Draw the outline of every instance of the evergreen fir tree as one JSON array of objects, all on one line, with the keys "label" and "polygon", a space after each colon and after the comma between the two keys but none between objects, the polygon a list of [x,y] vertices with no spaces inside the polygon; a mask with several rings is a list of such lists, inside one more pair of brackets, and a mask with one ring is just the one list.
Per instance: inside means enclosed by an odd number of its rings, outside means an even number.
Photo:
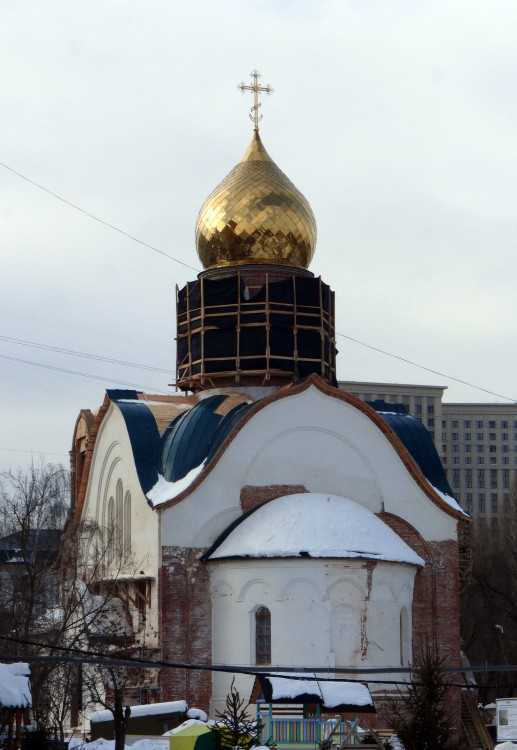
[{"label": "evergreen fir tree", "polygon": [[216,723],[211,728],[217,738],[217,747],[221,750],[231,750],[238,747],[246,750],[263,744],[273,748],[276,747],[272,742],[260,740],[263,727],[262,723],[251,718],[248,714],[249,703],[242,699],[232,680],[230,691],[226,698],[226,704],[224,712],[216,711]]},{"label": "evergreen fir tree", "polygon": [[412,667],[406,691],[399,691],[398,697],[390,701],[388,706],[389,714],[388,721],[406,750],[451,750],[454,746],[451,739],[452,729],[445,705],[450,687],[445,678],[443,667],[443,660],[438,654],[436,646],[426,641]]}]

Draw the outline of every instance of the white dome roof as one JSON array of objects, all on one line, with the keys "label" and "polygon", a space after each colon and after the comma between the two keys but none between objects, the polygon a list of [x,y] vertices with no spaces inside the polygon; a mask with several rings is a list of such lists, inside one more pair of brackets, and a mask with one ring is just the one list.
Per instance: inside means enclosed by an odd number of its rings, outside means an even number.
[{"label": "white dome roof", "polygon": [[241,520],[213,550],[208,556],[209,560],[239,557],[260,558],[304,557],[319,558],[361,558],[406,563],[423,566],[424,562],[395,532],[369,510],[349,499],[333,495],[313,493],[287,495],[268,502]]}]

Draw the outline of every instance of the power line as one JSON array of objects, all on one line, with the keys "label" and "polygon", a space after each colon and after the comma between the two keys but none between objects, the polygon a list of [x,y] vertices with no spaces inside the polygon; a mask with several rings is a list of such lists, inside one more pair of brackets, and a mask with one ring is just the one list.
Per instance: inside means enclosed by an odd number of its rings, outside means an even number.
[{"label": "power line", "polygon": [[[173,261],[198,273],[198,269],[176,258],[128,233],[116,226],[98,217],[59,195],[47,188],[31,179],[1,161],[0,165],[27,182],[49,194],[62,202],[100,223],[147,248]],[[391,353],[342,333],[337,332],[337,335],[354,342],[369,349],[398,360],[410,365],[439,376],[467,386],[480,391],[514,403],[517,402],[516,398],[506,396],[466,381],[430,368],[398,355]]]},{"label": "power line", "polygon": [[113,382],[133,388],[142,389],[161,393],[168,394],[168,390],[143,385],[125,381],[114,378],[108,378],[87,373],[71,370],[64,368],[26,360],[6,355],[0,354],[0,358],[22,364],[39,367],[67,374],[91,379],[100,380],[104,382]]},{"label": "power line", "polygon": [[19,452],[33,454],[43,455],[66,456],[70,455],[66,453],[61,453],[46,451],[41,451],[22,449],[0,447],[0,451]]},{"label": "power line", "polygon": [[372,350],[385,355],[396,359],[429,372],[465,385],[494,396],[516,403],[517,399],[512,397],[508,397],[481,387],[464,380],[454,377],[414,362],[401,356],[393,354],[372,345],[367,344],[350,336],[337,332],[336,335],[340,336]]},{"label": "power line", "polygon": [[22,179],[54,197],[65,204],[71,207],[96,221],[128,238],[153,251],[175,262],[196,272],[200,270],[176,258],[128,233],[114,225],[98,217],[59,195],[47,188],[31,179],[4,163],[0,161],[0,165]]},{"label": "power line", "polygon": [[96,338],[102,337],[109,340],[124,341],[134,345],[135,343],[147,346],[159,347],[167,343],[166,340],[129,332],[127,329],[123,331],[107,327],[105,323],[101,326],[92,325],[76,319],[72,320],[42,314],[41,312],[34,313],[28,312],[25,308],[23,311],[12,307],[0,304],[0,311],[6,312],[9,316],[24,320],[35,321],[39,324],[56,328],[61,332],[63,328],[88,334],[94,333]]},{"label": "power line", "polygon": [[[31,341],[0,335],[0,341],[4,341],[15,344],[84,358],[156,372],[170,374],[171,370],[133,362],[97,355]],[[441,377],[463,384],[486,393],[515,403],[517,400],[489,390],[476,385],[464,380],[446,374],[419,364],[401,356],[393,354],[379,348],[356,339],[348,335],[336,332],[337,335],[374,351],[399,360],[403,362],[440,376]]]},{"label": "power line", "polygon": [[164,373],[170,375],[172,369],[159,368],[147,365],[125,361],[99,355],[91,354],[50,345],[0,335],[0,341],[7,341],[5,342],[51,351],[57,353],[61,353],[84,358],[137,368],[145,370]]},{"label": "power line", "polygon": [[[254,665],[249,666],[225,664],[201,664],[144,659],[136,657],[126,658],[104,653],[76,648],[47,644],[6,636],[0,636],[0,640],[62,652],[57,656],[35,654],[0,654],[0,658],[5,661],[18,661],[22,659],[29,662],[72,663],[85,663],[116,667],[176,669],[250,675],[255,676],[260,674],[266,677],[277,677],[281,674],[293,680],[323,682],[357,682],[373,684],[388,684],[393,685],[406,684],[406,680],[371,679],[370,675],[411,675],[412,667],[386,666],[359,668],[355,667],[319,666],[304,667],[279,665],[274,668]],[[512,673],[517,671],[517,665],[496,665],[468,666],[459,665],[441,668],[442,674],[465,674],[495,672]],[[449,683],[451,687],[464,687],[465,683]],[[328,677],[315,676],[315,673],[333,675]],[[336,674],[346,676],[336,678]],[[350,677],[351,674],[362,677]]]}]

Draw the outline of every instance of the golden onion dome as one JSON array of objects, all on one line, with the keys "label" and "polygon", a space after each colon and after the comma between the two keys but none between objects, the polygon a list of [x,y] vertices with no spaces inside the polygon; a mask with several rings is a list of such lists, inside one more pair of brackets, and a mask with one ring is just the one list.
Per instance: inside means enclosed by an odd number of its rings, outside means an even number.
[{"label": "golden onion dome", "polygon": [[196,226],[196,245],[198,254],[204,269],[247,264],[272,264],[307,268],[312,260],[316,243],[316,222],[311,208],[307,200],[272,160],[263,145],[256,128],[252,141],[241,160],[205,201],[198,216]]}]

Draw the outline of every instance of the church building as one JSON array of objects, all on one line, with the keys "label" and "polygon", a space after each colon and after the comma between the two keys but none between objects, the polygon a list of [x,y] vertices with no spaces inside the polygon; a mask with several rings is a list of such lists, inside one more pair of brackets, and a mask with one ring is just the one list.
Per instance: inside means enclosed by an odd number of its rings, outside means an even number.
[{"label": "church building", "polygon": [[[243,157],[203,203],[196,224],[196,248],[204,270],[177,293],[177,392],[169,397],[124,390],[108,390],[100,409],[81,411],[74,430],[72,453],[74,520],[94,522],[106,532],[110,547],[102,585],[110,585],[121,599],[134,648],[166,662],[271,669],[295,668],[342,678],[347,669],[378,668],[369,685],[375,707],[381,713],[388,668],[408,665],[426,637],[436,642],[447,665],[460,663],[459,593],[460,549],[466,516],[453,498],[431,437],[421,423],[398,406],[377,402],[369,404],[337,388],[334,293],[310,268],[316,245],[316,221],[307,200],[270,157],[259,135],[259,94],[264,91],[255,72],[249,89],[254,97],[252,140]],[[222,708],[232,680],[231,673],[162,668],[149,689],[148,701],[184,700],[211,713]],[[236,685],[242,697],[251,698],[254,675],[236,674]]]}]

